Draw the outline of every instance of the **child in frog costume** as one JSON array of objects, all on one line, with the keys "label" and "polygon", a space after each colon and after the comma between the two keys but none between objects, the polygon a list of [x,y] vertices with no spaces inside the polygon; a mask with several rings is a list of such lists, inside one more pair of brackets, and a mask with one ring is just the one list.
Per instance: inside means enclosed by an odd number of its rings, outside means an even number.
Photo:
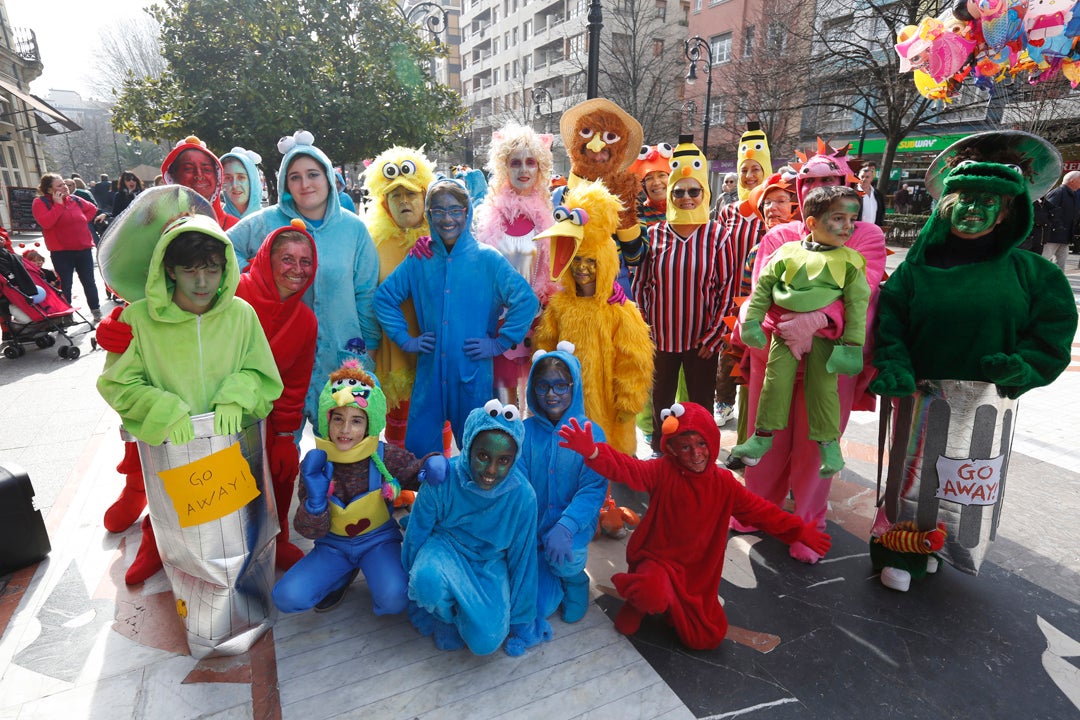
[{"label": "child in frog costume", "polygon": [[282,612],[298,612],[310,609],[328,610],[338,604],[358,571],[362,571],[372,592],[375,615],[400,613],[406,606],[407,578],[401,564],[401,531],[391,515],[392,503],[403,487],[417,490],[420,481],[439,483],[446,475],[447,460],[434,452],[420,460],[406,450],[379,441],[379,434],[385,426],[386,401],[376,379],[362,370],[357,360],[348,360],[332,375],[320,394],[319,431],[315,450],[309,451],[301,463],[302,482],[298,488],[299,504],[293,525],[301,535],[316,540],[312,551],[286,573],[273,589],[273,601]]},{"label": "child in frog costume", "polygon": [[866,333],[865,317],[871,291],[865,277],[865,259],[858,252],[842,247],[852,232],[860,207],[857,192],[845,186],[827,186],[814,189],[804,199],[804,213],[810,233],[801,243],[786,243],[774,254],[758,276],[741,331],[744,344],[761,349],[767,342],[760,324],[769,310],[779,315],[784,311],[805,312],[822,308],[843,298],[846,322],[840,342],[814,337],[800,348],[773,334],[756,419],[755,435],[732,449],[732,454],[751,466],[772,447],[772,431],[787,427],[796,375],[801,360],[806,356],[804,376],[810,437],[819,444],[821,459],[820,476],[829,477],[844,467],[839,444],[840,427],[837,373],[856,375],[863,369],[862,349]]}]

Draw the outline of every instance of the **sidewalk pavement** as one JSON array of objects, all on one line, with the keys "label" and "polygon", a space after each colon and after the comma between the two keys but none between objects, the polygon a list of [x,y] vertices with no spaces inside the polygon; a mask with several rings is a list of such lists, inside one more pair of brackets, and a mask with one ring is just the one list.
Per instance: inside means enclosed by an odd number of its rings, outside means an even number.
[{"label": "sidewalk pavement", "polygon": [[[720,591],[732,626],[728,638],[716,652],[690,652],[675,641],[669,628],[649,619],[631,641],[613,631],[610,618],[622,603],[611,588],[610,575],[624,568],[625,540],[597,539],[590,549],[593,601],[585,620],[570,626],[555,620],[555,639],[518,658],[439,652],[400,616],[375,618],[362,579],[333,612],[279,616],[274,628],[244,656],[197,661],[189,656],[164,573],[130,589],[122,579],[141,538],[137,526],[115,536],[101,528],[101,515],[120,490],[118,420],[93,389],[105,356],[81,339],[83,357],[71,362],[33,347],[19,360],[0,359],[0,465],[25,467],[33,480],[54,548],[47,561],[0,579],[0,720],[48,718],[378,718],[585,717],[624,718],[942,718],[995,717],[1074,718],[1080,711],[1080,549],[1075,518],[1080,510],[1080,451],[1073,436],[1080,421],[1080,343],[1074,344],[1074,364],[1054,385],[1027,394],[1020,403],[1009,487],[998,537],[978,578],[946,568],[905,595],[884,589],[870,567],[865,545],[874,508],[877,419],[874,413],[855,413],[844,438],[848,466],[833,483],[828,520],[835,548],[812,567],[791,561],[783,544],[760,534],[732,536]],[[619,501],[644,512],[640,497],[620,490]],[[724,447],[734,444],[734,420],[723,429]],[[1080,287],[1075,255],[1067,275]],[[888,260],[894,268],[903,251]]]}]

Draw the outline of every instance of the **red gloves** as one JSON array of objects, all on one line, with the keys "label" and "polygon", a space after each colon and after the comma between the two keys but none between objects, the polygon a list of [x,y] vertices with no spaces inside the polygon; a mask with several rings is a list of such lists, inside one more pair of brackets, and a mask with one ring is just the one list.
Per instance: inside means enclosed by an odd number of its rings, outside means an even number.
[{"label": "red gloves", "polygon": [[268,443],[268,456],[271,473],[274,478],[280,478],[294,480],[299,472],[299,452],[298,447],[292,435],[276,435],[269,438]]},{"label": "red gloves", "polygon": [[829,535],[817,529],[816,524],[812,522],[804,525],[803,529],[798,541],[819,555],[824,556],[831,547],[831,539]]},{"label": "red gloves", "polygon": [[568,448],[588,459],[594,458],[598,451],[598,447],[594,439],[592,431],[592,423],[587,420],[583,428],[578,422],[576,418],[571,418],[568,425],[564,425],[559,429],[558,434],[563,440],[559,443],[560,447]]},{"label": "red gloves", "polygon": [[121,305],[112,310],[110,314],[102,319],[97,326],[96,337],[99,346],[109,352],[120,354],[126,351],[133,338],[131,326],[123,322],[119,318],[123,309]]}]

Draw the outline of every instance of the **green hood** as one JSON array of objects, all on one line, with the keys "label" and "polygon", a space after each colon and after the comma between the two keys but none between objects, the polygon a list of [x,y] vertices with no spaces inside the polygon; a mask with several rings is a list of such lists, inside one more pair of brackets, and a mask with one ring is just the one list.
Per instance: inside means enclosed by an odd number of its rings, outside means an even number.
[{"label": "green hood", "polygon": [[[945,179],[943,196],[964,190],[998,194],[1012,198],[1012,203],[1003,221],[992,231],[997,243],[994,254],[999,257],[1017,247],[1029,236],[1033,223],[1033,212],[1027,183],[1018,171],[1011,166],[999,164],[967,161],[956,166]],[[935,211],[908,252],[905,261],[924,265],[927,250],[930,246],[942,244],[949,236],[951,225],[950,220]]]},{"label": "green hood", "polygon": [[150,317],[161,322],[184,322],[192,315],[174,304],[172,298],[175,284],[168,276],[164,267],[164,256],[167,248],[176,237],[184,232],[192,231],[211,236],[225,244],[225,269],[223,273],[217,299],[205,315],[217,314],[233,297],[238,284],[240,275],[232,243],[214,218],[201,215],[181,217],[166,226],[154,249],[150,263],[146,283],[146,297]]}]

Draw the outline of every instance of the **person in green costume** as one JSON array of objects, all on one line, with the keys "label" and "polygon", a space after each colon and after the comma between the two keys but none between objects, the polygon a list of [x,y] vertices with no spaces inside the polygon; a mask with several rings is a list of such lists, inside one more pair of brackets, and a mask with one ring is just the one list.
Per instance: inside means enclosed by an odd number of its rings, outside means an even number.
[{"label": "person in green costume", "polygon": [[810,439],[819,443],[821,458],[820,475],[827,478],[840,470],[844,464],[838,441],[840,433],[840,406],[837,391],[837,372],[855,376],[863,369],[862,354],[866,331],[865,319],[870,296],[863,256],[843,246],[852,233],[860,210],[858,194],[846,186],[825,186],[812,190],[802,203],[809,235],[800,243],[786,243],[773,255],[758,277],[741,330],[742,341],[749,347],[764,348],[767,339],[760,325],[767,312],[806,312],[821,309],[843,298],[846,322],[840,343],[814,336],[806,346],[791,346],[776,333],[771,342],[762,391],[758,403],[755,434],[730,452],[751,466],[772,447],[772,431],[787,428],[797,370],[805,355],[804,379]]}]

